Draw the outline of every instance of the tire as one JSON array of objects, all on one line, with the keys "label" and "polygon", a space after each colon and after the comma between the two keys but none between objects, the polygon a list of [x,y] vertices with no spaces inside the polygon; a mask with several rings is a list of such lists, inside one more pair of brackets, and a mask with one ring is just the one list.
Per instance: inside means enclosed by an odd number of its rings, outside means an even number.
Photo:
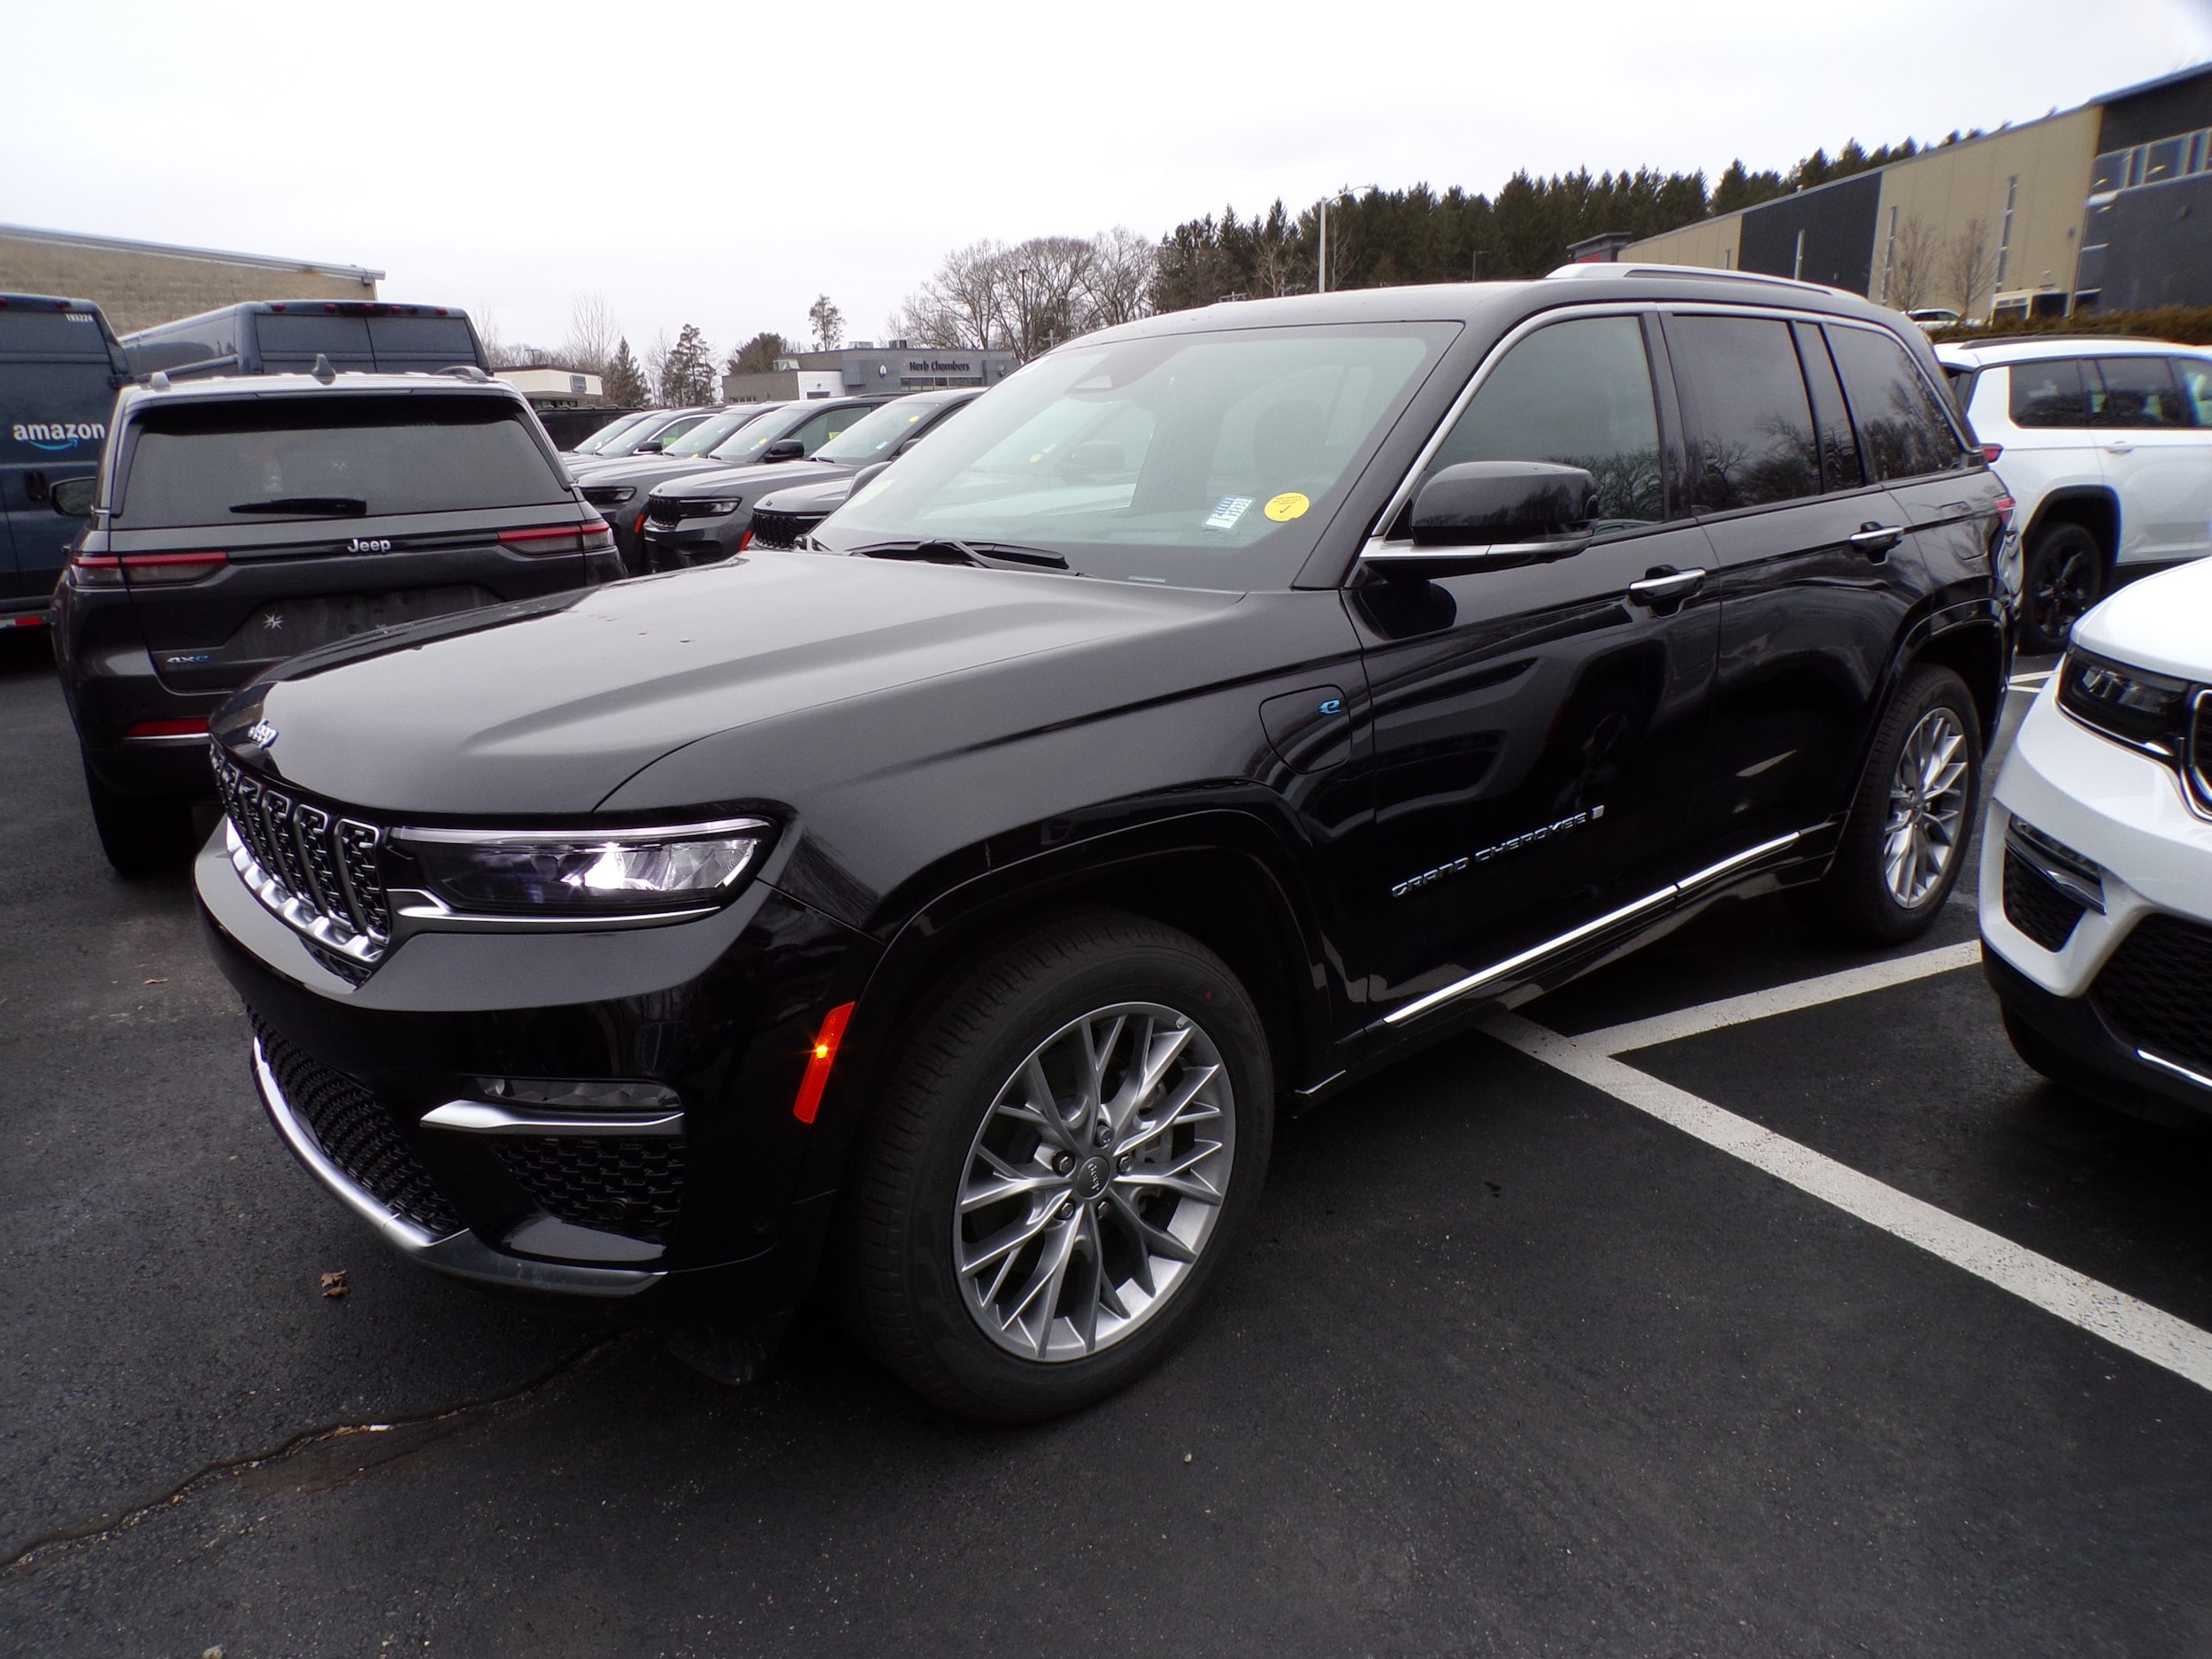
[{"label": "tire", "polygon": [[[1258,1197],[1271,1150],[1273,1080],[1261,1018],[1247,993],[1222,962],[1194,939],[1148,920],[1112,912],[1085,912],[1008,939],[950,983],[911,1023],[893,1064],[850,1188],[839,1286],[849,1325],[879,1363],[930,1402],[962,1416],[998,1424],[1033,1421],[1074,1410],[1118,1390],[1164,1359],[1187,1328]],[[1150,1092],[1138,1092],[1129,1062],[1141,1045],[1158,1069]],[[1042,1093],[1064,1118],[1056,1129],[1020,1110]],[[1122,1126],[1110,1131],[1093,1115],[1099,1094]],[[1183,1096],[1164,1129],[1157,1110]]]},{"label": "tire", "polygon": [[166,872],[188,863],[196,846],[190,801],[179,797],[134,797],[122,795],[101,782],[86,765],[85,780],[94,822],[106,858],[119,874],[134,879]]},{"label": "tire", "polygon": [[1923,664],[1909,670],[1881,720],[1833,861],[1823,879],[1793,893],[1800,913],[1817,929],[1850,942],[1879,946],[1901,942],[1922,933],[1943,908],[1962,872],[1977,816],[1982,760],[1978,711],[1963,680],[1949,668]]},{"label": "tire", "polygon": [[2055,654],[2064,649],[2075,623],[2096,603],[2103,590],[2103,550],[2090,532],[2076,523],[2057,523],[2039,529],[2027,552],[2024,566],[2021,645],[2031,655]]}]

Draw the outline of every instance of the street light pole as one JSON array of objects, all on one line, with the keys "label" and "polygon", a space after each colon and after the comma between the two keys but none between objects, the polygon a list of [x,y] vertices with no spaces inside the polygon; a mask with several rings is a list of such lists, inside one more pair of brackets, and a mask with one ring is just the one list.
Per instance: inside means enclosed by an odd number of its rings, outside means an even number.
[{"label": "street light pole", "polygon": [[[1317,277],[1317,293],[1325,294],[1328,291],[1328,207],[1333,197],[1324,197],[1318,207],[1318,268]],[[1371,181],[1363,185],[1341,187],[1336,195],[1348,195],[1357,189],[1378,194],[1383,187]]]}]

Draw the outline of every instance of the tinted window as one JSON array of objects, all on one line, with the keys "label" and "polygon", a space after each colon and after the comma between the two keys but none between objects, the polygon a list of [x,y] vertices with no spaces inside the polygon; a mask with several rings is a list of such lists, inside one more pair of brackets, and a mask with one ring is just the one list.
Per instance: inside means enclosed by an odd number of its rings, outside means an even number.
[{"label": "tinted window", "polygon": [[2095,366],[2102,380],[2104,396],[2097,425],[2133,428],[2167,428],[2196,425],[2194,402],[2185,400],[2163,357],[2130,357],[2099,360]]},{"label": "tinted window", "polygon": [[90,312],[66,312],[12,308],[0,310],[0,356],[21,355],[43,357],[80,357],[97,360],[104,366],[108,362],[107,346],[96,319]]},{"label": "tinted window", "polygon": [[944,538],[1052,550],[1084,576],[1240,590],[1286,586],[1298,573],[1385,431],[1457,331],[1457,324],[1414,322],[1188,330],[1064,347],[1029,365],[953,419],[857,494],[827,524],[836,548]]},{"label": "tinted window", "polygon": [[256,334],[265,366],[309,367],[316,355],[326,355],[335,363],[342,359],[366,360],[371,354],[365,318],[338,315],[298,315],[264,313],[254,318]]},{"label": "tinted window", "polygon": [[464,318],[392,316],[367,318],[367,330],[372,347],[380,358],[400,357],[420,359],[434,359],[439,366],[478,362],[477,347],[468,323]]},{"label": "tinted window", "polygon": [[2196,426],[2212,426],[2212,360],[2192,357],[2172,359],[2171,366],[2191,406]]},{"label": "tinted window", "polygon": [[1517,344],[1496,365],[1432,459],[1425,477],[1449,465],[1471,461],[1539,461],[1581,467],[1593,473],[1599,484],[1598,520],[1613,527],[1659,521],[1664,514],[1658,431],[1649,365],[1639,319],[1624,317],[1582,319],[1545,326]]},{"label": "tinted window", "polygon": [[1830,326],[1826,331],[1858,432],[1863,457],[1873,479],[1884,481],[1926,475],[1962,467],[1970,458],[1942,407],[1902,344],[1887,333],[1868,328]]},{"label": "tinted window", "polygon": [[96,363],[10,363],[0,366],[0,460],[27,465],[71,461],[90,462],[99,456],[115,395],[107,362]]},{"label": "tinted window", "polygon": [[1788,325],[1777,319],[1677,316],[1667,320],[1668,339],[1684,401],[1688,436],[1690,488],[1694,503],[1703,511],[1723,511],[1815,495],[1820,489],[1819,452],[1807,388]]},{"label": "tinted window", "polygon": [[2018,364],[2010,365],[2009,416],[2014,425],[2030,428],[2076,427],[2091,425],[2091,399],[2081,372],[2083,365],[2071,358]]},{"label": "tinted window", "polygon": [[1811,396],[1819,452],[1823,489],[1832,490],[1858,488],[1863,481],[1855,439],[1845,400],[1821,330],[1816,326],[1803,323],[1791,325]]},{"label": "tinted window", "polygon": [[131,443],[117,522],[128,526],[242,524],[556,503],[569,499],[566,488],[534,440],[525,415],[504,398],[413,396],[329,398],[290,397],[150,408],[142,412]]}]

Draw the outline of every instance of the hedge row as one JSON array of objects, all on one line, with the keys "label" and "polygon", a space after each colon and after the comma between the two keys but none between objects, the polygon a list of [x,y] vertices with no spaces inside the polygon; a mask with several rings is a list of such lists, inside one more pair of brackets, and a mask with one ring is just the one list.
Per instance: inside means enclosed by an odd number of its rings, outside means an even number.
[{"label": "hedge row", "polygon": [[2021,335],[2075,334],[2145,336],[2187,345],[2212,345],[2212,307],[2176,306],[2135,311],[2088,311],[2064,317],[2026,319],[1979,326],[1962,325],[1932,333],[1933,341],[1974,343]]}]

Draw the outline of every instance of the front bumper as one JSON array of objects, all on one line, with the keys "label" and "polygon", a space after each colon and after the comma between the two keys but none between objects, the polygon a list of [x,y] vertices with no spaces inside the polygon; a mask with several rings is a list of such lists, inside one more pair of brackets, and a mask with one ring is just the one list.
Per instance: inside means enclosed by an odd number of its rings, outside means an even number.
[{"label": "front bumper", "polygon": [[[824,1010],[856,996],[878,954],[872,941],[757,881],[721,912],[698,921],[615,933],[415,933],[358,984],[334,970],[246,889],[216,835],[195,872],[203,918],[217,962],[246,1003],[256,1029],[250,1066],[263,1105],[278,1133],[308,1171],[409,1260],[464,1279],[594,1305],[743,1317],[787,1312],[810,1283],[827,1218],[829,1194],[805,1190],[809,1130],[790,1110]],[[664,1086],[678,1104],[633,1117],[518,1106],[486,1086],[493,1079],[620,1079]]]},{"label": "front bumper", "polygon": [[687,519],[673,526],[645,519],[643,534],[644,557],[648,570],[664,572],[717,563],[736,555],[751,522],[749,507],[720,517]]}]

